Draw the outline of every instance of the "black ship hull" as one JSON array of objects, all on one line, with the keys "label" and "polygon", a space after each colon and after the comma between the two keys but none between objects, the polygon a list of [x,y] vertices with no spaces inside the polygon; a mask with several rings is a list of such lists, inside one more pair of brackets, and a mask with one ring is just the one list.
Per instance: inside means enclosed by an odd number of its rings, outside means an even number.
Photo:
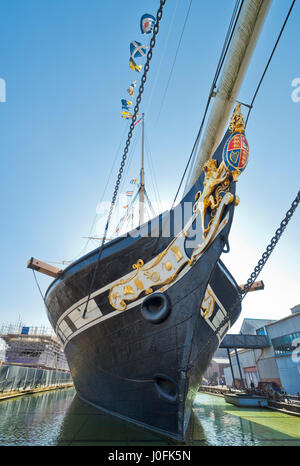
[{"label": "black ship hull", "polygon": [[[130,234],[109,243],[104,248],[95,281],[95,285],[86,309],[87,296],[97,258],[98,249],[68,267],[50,286],[45,297],[49,320],[63,343],[77,393],[80,398],[110,413],[180,440],[184,440],[193,401],[205,372],[215,351],[228,330],[238,317],[241,310],[239,288],[219,258],[226,247],[235,205],[235,184],[232,179],[220,199],[219,207],[214,212],[209,210],[203,229],[210,225],[201,244],[188,243],[197,228],[196,192],[203,191],[204,172],[195,185],[176,208],[160,216],[137,230],[137,234]],[[192,218],[189,222],[184,221],[184,203],[193,205]],[[220,165],[226,134],[214,157]],[[178,211],[184,228],[177,227]],[[168,223],[168,235],[162,233]]]}]

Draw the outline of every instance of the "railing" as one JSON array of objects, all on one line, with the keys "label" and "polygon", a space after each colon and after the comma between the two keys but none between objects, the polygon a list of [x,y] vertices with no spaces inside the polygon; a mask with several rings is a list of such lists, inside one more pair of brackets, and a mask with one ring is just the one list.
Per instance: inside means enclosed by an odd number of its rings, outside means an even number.
[{"label": "railing", "polygon": [[27,390],[50,387],[58,387],[63,385],[72,384],[72,378],[70,372],[47,369],[36,368],[4,364],[0,368],[0,394],[11,392],[25,391]]}]

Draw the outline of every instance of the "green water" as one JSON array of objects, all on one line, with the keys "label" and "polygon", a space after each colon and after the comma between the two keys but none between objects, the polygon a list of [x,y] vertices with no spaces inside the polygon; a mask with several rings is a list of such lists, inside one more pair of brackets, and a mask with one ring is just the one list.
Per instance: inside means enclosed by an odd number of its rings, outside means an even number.
[{"label": "green water", "polygon": [[[174,445],[176,442],[108,415],[82,402],[76,397],[74,388],[27,396],[0,402],[0,445],[132,445]],[[295,445],[300,446],[300,418],[265,409],[242,409],[226,403],[221,397],[203,394],[199,394],[196,399],[190,424],[187,445],[205,445],[228,446]]]}]

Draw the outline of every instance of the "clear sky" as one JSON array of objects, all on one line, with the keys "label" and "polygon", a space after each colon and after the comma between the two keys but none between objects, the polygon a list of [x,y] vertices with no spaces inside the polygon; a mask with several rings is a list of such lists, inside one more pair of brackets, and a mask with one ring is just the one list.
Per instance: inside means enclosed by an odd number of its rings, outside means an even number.
[{"label": "clear sky", "polygon": [[[139,27],[140,16],[145,13],[156,14],[159,0],[110,0],[5,0],[1,2],[0,27],[0,78],[6,81],[6,102],[0,102],[1,183],[1,287],[0,322],[16,322],[19,318],[26,325],[49,325],[41,298],[34,281],[32,272],[25,267],[30,256],[46,261],[59,262],[69,260],[96,247],[96,243],[83,238],[91,233],[99,235],[103,219],[95,216],[99,201],[110,201],[123,149],[128,122],[121,119],[120,99],[129,97],[126,90],[131,82],[141,76],[129,68],[129,44],[133,40],[149,44],[149,36],[142,36]],[[152,183],[157,183],[161,201],[166,207],[171,204],[198,131],[222,46],[236,0],[193,0],[186,27],[166,96],[162,101],[190,0],[167,0],[141,106],[146,115],[146,181],[150,197],[154,203],[156,198]],[[299,189],[300,158],[299,149],[300,103],[292,100],[292,80],[300,77],[299,44],[300,3],[296,2],[291,16],[258,96],[247,127],[247,137],[250,147],[250,158],[247,168],[238,181],[237,192],[241,201],[236,210],[230,238],[231,252],[221,257],[240,284],[246,281]],[[290,307],[300,303],[300,259],[299,246],[300,212],[299,208],[260,276],[265,284],[265,290],[249,294],[244,301],[242,316],[232,331],[237,332],[244,317],[269,318],[277,319],[288,315]],[[239,101],[250,102],[290,5],[291,0],[274,0],[239,95]],[[121,193],[133,188],[128,181],[139,176],[140,144],[140,129],[138,125],[121,187]],[[44,291],[52,279],[39,274],[39,281]]]}]

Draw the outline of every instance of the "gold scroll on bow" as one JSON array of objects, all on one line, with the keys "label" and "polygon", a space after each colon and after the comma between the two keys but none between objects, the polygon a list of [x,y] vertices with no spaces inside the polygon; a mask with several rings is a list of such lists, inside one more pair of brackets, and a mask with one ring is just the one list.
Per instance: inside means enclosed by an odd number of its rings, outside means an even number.
[{"label": "gold scroll on bow", "polygon": [[110,289],[109,296],[109,301],[112,307],[121,311],[127,308],[127,301],[135,301],[143,292],[146,295],[152,293],[154,288],[165,286],[173,282],[184,267],[190,268],[199,258],[204,252],[209,245],[225,226],[229,217],[228,213],[221,222],[221,219],[225,206],[233,202],[234,196],[230,193],[226,193],[220,202],[219,206],[202,243],[196,247],[190,257],[186,254],[184,244],[187,236],[186,232],[200,212],[199,203],[194,210],[194,213],[185,228],[175,237],[164,251],[146,264],[141,258],[132,266],[134,271],[121,279]]}]

